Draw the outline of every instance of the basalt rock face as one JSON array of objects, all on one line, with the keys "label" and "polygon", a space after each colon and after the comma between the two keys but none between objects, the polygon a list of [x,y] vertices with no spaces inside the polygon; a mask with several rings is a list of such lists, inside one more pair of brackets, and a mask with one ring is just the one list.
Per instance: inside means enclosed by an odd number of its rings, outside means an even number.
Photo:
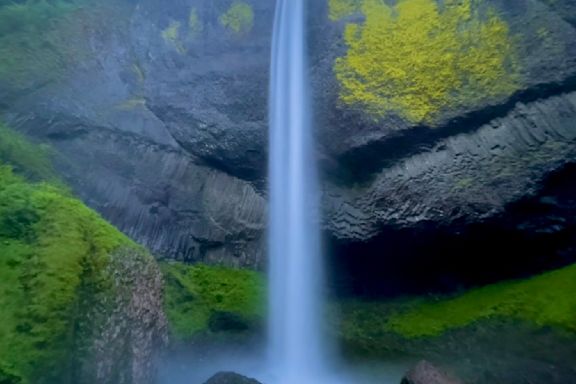
[{"label": "basalt rock face", "polygon": [[[309,15],[311,80],[320,157],[324,176],[325,228],[336,240],[347,243],[368,243],[390,228],[450,228],[481,222],[506,212],[511,203],[538,194],[547,175],[574,161],[576,132],[576,38],[572,1],[523,0],[446,3],[448,8],[433,8],[433,0],[419,0],[416,9],[401,1],[370,8],[370,4],[339,14],[338,1],[312,1]],[[98,11],[86,7],[65,23],[82,25],[75,34],[50,43],[57,48],[62,45],[81,53],[68,58],[64,73],[45,81],[5,88],[0,95],[4,116],[17,129],[53,145],[59,153],[59,168],[80,197],[129,235],[163,257],[254,267],[262,267],[266,210],[267,87],[274,1],[246,0],[248,8],[234,9],[234,1],[177,0],[167,5],[156,0],[136,0],[99,6]],[[354,28],[370,37],[380,24],[393,23],[398,34],[416,23],[410,17],[420,19],[421,29],[436,32],[416,39],[391,34],[387,41],[407,41],[406,47],[415,49],[415,63],[404,63],[408,54],[396,57],[387,45],[371,46],[344,30]],[[407,85],[394,68],[361,68],[353,63],[387,63],[396,61],[415,82]],[[459,50],[469,50],[469,37],[458,34],[463,26],[478,34],[478,52],[459,55]],[[363,78],[366,72],[398,77],[390,88],[381,78]],[[426,73],[418,66],[434,61],[445,64]],[[376,51],[378,60],[351,55]],[[451,73],[444,68],[461,68],[466,72]],[[372,84],[360,91],[351,85]]]},{"label": "basalt rock face", "polygon": [[484,124],[472,133],[460,133],[438,142],[428,151],[416,154],[376,173],[366,185],[353,188],[330,189],[328,222],[336,235],[346,238],[363,240],[378,234],[382,226],[387,225],[410,227],[419,223],[434,222],[449,225],[457,220],[473,222],[483,220],[502,212],[509,204],[537,193],[545,176],[576,160],[574,144],[576,137],[576,127],[573,120],[576,113],[576,93],[569,93],[530,103],[520,103],[507,115]]},{"label": "basalt rock face", "polygon": [[46,84],[17,84],[1,103],[7,105],[4,116],[15,127],[31,136],[50,143],[57,151],[58,168],[77,193],[90,205],[123,231],[158,255],[191,262],[200,261],[238,266],[258,266],[262,260],[262,232],[264,228],[265,199],[250,182],[263,173],[268,56],[273,7],[265,1],[252,2],[244,25],[226,27],[221,19],[232,5],[232,1],[182,1],[166,4],[155,1],[124,2],[120,1],[85,8],[56,23],[56,29],[78,24],[83,25],[74,41],[57,39],[51,43],[55,50],[82,52],[82,56],[67,59],[64,73]]},{"label": "basalt rock face", "polygon": [[[87,313],[87,321],[91,324],[94,337],[90,344],[84,346],[86,352],[76,368],[80,371],[75,380],[79,383],[142,384],[153,383],[155,375],[155,360],[167,343],[168,329],[163,309],[163,283],[160,271],[152,259],[141,255],[137,250],[121,249],[112,255],[111,263],[108,269],[113,281],[114,288],[117,294],[104,303],[96,303]],[[109,309],[104,319],[100,311],[102,307]]]},{"label": "basalt rock face", "polygon": [[[576,30],[565,20],[566,12],[559,12],[560,4],[555,7],[536,1],[516,1],[512,2],[486,1],[478,7],[497,10],[498,18],[491,21],[505,26],[510,44],[503,44],[502,49],[511,48],[508,59],[515,63],[510,67],[495,69],[501,82],[513,76],[511,89],[488,96],[484,101],[466,100],[466,96],[448,96],[440,101],[434,98],[419,98],[416,91],[420,85],[424,94],[431,78],[439,76],[452,79],[450,74],[430,73],[403,88],[423,110],[399,102],[399,111],[380,116],[369,113],[361,101],[351,104],[340,98],[347,83],[335,81],[322,83],[317,89],[319,112],[319,141],[324,144],[327,153],[326,170],[333,183],[326,187],[327,225],[337,238],[367,240],[378,234],[383,226],[411,226],[430,222],[450,224],[458,220],[475,222],[502,212],[508,204],[538,191],[541,180],[550,172],[574,160],[573,146],[576,128],[572,121],[574,114],[574,85],[576,45],[570,36],[576,36]],[[372,59],[359,53],[351,57],[353,51],[335,40],[318,39],[317,44],[332,52],[331,60],[323,60],[320,53],[315,59],[317,78],[325,79],[334,62],[350,56],[350,65],[341,70],[340,77],[357,76],[357,80],[394,89],[396,84],[379,83],[373,76],[354,69],[352,59]],[[400,64],[400,60],[388,52],[388,47],[370,42],[370,21],[378,11],[365,8],[363,19],[353,15],[336,22],[339,26],[361,28],[367,42],[361,47],[378,49],[379,55]],[[385,7],[398,13],[397,27],[408,27],[410,12],[422,16],[422,29],[427,26],[429,14],[404,7]],[[423,37],[413,42],[414,56],[421,50],[431,55],[437,41]],[[395,102],[389,95],[369,90],[358,95]],[[419,63],[415,61],[412,67],[404,67],[407,76],[418,76]],[[449,22],[453,16],[448,11],[439,13],[438,20]],[[375,65],[374,71],[388,69],[392,78],[395,68],[381,68]],[[486,86],[485,93],[490,94],[493,88]],[[449,35],[457,44],[458,35]],[[442,27],[434,27],[442,34]]]}]

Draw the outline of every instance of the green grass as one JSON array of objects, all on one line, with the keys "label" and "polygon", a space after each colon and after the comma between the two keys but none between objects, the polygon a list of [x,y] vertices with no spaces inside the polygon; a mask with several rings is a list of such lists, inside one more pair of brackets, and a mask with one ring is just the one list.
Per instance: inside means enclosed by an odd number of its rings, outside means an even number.
[{"label": "green grass", "polygon": [[172,335],[178,340],[186,340],[203,333],[209,332],[209,322],[212,315],[218,312],[226,312],[238,316],[248,322],[256,321],[263,316],[264,284],[261,274],[253,271],[231,269],[223,267],[213,267],[202,265],[188,265],[181,263],[171,262],[160,265],[166,281],[166,311],[170,324]]},{"label": "green grass", "polygon": [[520,323],[529,324],[539,327],[550,327],[562,329],[571,332],[576,332],[576,271],[576,264],[554,271],[545,273],[529,279],[504,282],[471,290],[455,297],[431,300],[419,298],[402,300],[387,303],[361,302],[347,303],[343,305],[343,333],[345,338],[358,342],[362,340],[367,344],[374,343],[391,334],[410,339],[438,337],[448,331],[466,327],[482,321],[516,320]]}]

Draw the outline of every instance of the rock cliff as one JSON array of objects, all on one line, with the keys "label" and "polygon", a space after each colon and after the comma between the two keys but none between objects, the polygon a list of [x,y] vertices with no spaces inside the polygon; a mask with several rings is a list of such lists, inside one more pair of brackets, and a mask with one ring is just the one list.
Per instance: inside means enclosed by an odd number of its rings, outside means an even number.
[{"label": "rock cliff", "polygon": [[[368,242],[387,228],[449,227],[457,223],[477,223],[505,213],[511,204],[538,194],[547,176],[574,161],[576,98],[576,33],[572,1],[519,0],[380,2],[369,0],[323,0],[310,3],[310,58],[315,116],[324,185],[325,228],[336,240],[347,242]],[[86,4],[52,23],[49,32],[39,37],[48,53],[39,56],[38,50],[18,49],[22,59],[38,61],[20,68],[16,77],[0,71],[2,116],[22,132],[53,145],[60,155],[58,169],[84,200],[127,234],[162,257],[243,266],[262,267],[266,206],[267,80],[274,3],[262,0],[177,0],[168,5],[154,0],[137,0]],[[4,35],[0,44],[14,44],[21,31]]]}]

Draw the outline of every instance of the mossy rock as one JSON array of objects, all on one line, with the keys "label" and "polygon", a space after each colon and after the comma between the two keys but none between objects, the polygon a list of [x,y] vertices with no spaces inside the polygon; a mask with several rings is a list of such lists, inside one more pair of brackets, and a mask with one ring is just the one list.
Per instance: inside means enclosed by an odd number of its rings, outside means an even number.
[{"label": "mossy rock", "polygon": [[160,265],[166,282],[166,300],[165,305],[173,339],[177,341],[185,341],[200,336],[204,337],[211,333],[234,333],[250,331],[255,331],[264,316],[264,299],[265,287],[264,280],[261,274],[255,271],[235,269],[217,266],[197,265],[191,265],[175,262],[168,262]]},{"label": "mossy rock", "polygon": [[[10,139],[0,144],[0,159],[15,165],[20,174],[16,174],[12,166],[0,163],[0,308],[0,381],[8,383],[78,384],[91,379],[80,375],[79,371],[91,355],[97,338],[105,331],[103,327],[116,309],[115,304],[121,289],[132,289],[126,284],[117,284],[115,278],[118,268],[110,268],[121,263],[117,257],[128,258],[117,251],[131,248],[130,254],[149,265],[156,266],[151,256],[77,199],[55,179],[44,151],[6,128],[0,127],[0,137]],[[42,180],[47,174],[50,178]]]},{"label": "mossy rock", "polygon": [[346,352],[350,358],[427,359],[454,367],[459,372],[461,377],[475,383],[489,383],[493,382],[522,383],[525,374],[537,383],[547,384],[567,382],[576,379],[572,364],[576,359],[576,297],[573,293],[576,288],[576,264],[567,267],[522,280],[504,282],[474,289],[451,297],[421,298],[410,298],[387,302],[346,302],[341,307],[343,317],[342,336]]}]

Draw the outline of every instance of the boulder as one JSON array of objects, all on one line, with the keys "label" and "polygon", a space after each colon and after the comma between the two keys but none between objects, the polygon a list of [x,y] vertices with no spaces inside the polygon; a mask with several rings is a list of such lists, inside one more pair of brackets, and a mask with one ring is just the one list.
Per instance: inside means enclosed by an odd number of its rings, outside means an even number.
[{"label": "boulder", "polygon": [[452,377],[443,371],[427,361],[421,361],[405,375],[400,384],[463,384],[463,382],[456,378]]},{"label": "boulder", "polygon": [[215,375],[204,384],[262,384],[257,381],[253,379],[249,378],[233,372],[220,372]]}]

